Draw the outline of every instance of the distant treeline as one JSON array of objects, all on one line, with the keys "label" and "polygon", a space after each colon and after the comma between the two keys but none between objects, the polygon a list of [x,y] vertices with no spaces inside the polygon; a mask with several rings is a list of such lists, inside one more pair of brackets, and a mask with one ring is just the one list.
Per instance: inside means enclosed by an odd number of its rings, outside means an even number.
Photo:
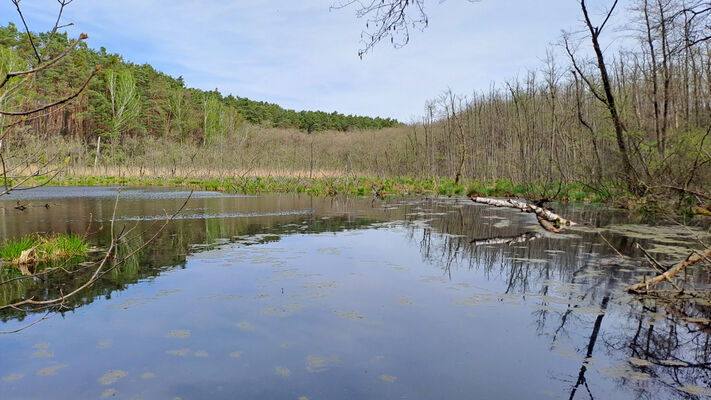
[{"label": "distant treeline", "polygon": [[[379,129],[400,125],[397,120],[348,115],[332,112],[287,110],[277,105],[229,95],[224,97],[217,91],[203,91],[186,87],[182,77],[174,78],[156,70],[150,64],[138,65],[125,61],[119,54],[109,54],[103,46],[100,50],[90,49],[83,41],[59,63],[33,76],[29,89],[22,87],[27,92],[5,99],[3,109],[27,109],[49,103],[69,94],[83,83],[96,66],[101,65],[102,69],[76,100],[26,122],[26,129],[48,135],[59,134],[88,140],[101,136],[116,142],[124,135],[172,136],[177,140],[191,139],[203,141],[214,135],[224,135],[237,129],[244,121],[261,126],[298,129],[307,132],[330,130],[341,131]],[[34,50],[25,32],[11,23],[5,27],[0,27],[0,77],[11,71],[25,70],[36,63]],[[50,58],[60,54],[74,41],[65,34],[56,34],[50,42],[51,33],[32,34],[35,45]]]}]

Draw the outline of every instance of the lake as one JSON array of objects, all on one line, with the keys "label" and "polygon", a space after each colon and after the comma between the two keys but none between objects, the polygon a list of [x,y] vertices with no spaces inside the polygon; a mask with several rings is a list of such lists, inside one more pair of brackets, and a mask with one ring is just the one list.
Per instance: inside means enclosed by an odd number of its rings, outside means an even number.
[{"label": "lake", "polygon": [[[466,198],[393,198],[385,201],[362,198],[314,198],[296,195],[241,196],[197,191],[176,219],[159,233],[160,220],[182,205],[189,192],[165,189],[125,188],[120,193],[113,230],[129,232],[117,254],[130,255],[158,231],[155,241],[79,295],[65,301],[60,310],[9,309],[0,313],[0,331],[14,331],[45,318],[19,333],[0,335],[0,399],[431,399],[561,399],[700,398],[711,396],[711,304],[706,300],[669,303],[642,299],[625,293],[625,287],[655,273],[645,263],[620,259],[612,246],[625,254],[640,256],[636,241],[665,263],[685,257],[705,231],[699,227],[651,226],[628,214],[598,206],[554,206],[560,214],[584,224],[553,235],[542,230],[532,214],[475,204]],[[108,244],[118,188],[73,188],[40,188],[0,198],[0,240],[35,232],[92,233],[87,237],[97,258]],[[93,271],[87,269],[40,279],[13,281],[0,287],[0,306],[25,298],[55,298],[86,281]],[[711,282],[708,270],[690,268],[682,279],[703,287]]]}]

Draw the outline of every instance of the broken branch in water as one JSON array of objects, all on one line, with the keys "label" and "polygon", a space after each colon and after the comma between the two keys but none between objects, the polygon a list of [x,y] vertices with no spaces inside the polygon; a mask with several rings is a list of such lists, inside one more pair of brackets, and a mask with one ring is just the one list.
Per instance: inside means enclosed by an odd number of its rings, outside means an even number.
[{"label": "broken branch in water", "polygon": [[553,212],[545,208],[529,203],[513,199],[499,199],[473,196],[471,198],[474,202],[484,204],[500,207],[516,208],[524,212],[536,213],[539,222],[544,229],[556,233],[560,233],[559,226],[570,226],[577,225],[575,222],[568,220]]},{"label": "broken branch in water", "polygon": [[711,255],[711,247],[702,253],[695,252],[693,253],[683,261],[678,263],[663,273],[648,281],[642,282],[626,288],[629,293],[640,294],[646,294],[650,288],[666,280],[671,281],[671,279],[680,272],[684,270],[688,267],[704,259],[708,260]]}]

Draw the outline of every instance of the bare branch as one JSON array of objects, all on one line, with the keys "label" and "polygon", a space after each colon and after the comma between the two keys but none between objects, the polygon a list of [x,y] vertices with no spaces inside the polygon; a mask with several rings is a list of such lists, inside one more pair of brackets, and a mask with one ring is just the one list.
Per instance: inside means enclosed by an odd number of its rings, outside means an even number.
[{"label": "bare branch", "polygon": [[14,112],[4,111],[0,110],[0,115],[13,116],[25,116],[34,114],[62,104],[70,101],[79,96],[84,90],[88,85],[93,77],[101,70],[102,66],[97,66],[81,87],[73,94],[68,97],[32,110],[24,111],[18,111]]},{"label": "bare branch", "polygon": [[[354,5],[358,6],[356,13],[357,18],[366,18],[366,30],[362,31],[361,36],[362,48],[357,52],[360,58],[368,52],[380,41],[389,37],[392,45],[396,48],[402,47],[409,43],[410,37],[410,29],[424,30],[429,24],[429,20],[424,8],[425,0],[340,0],[331,5],[331,9],[343,9]],[[477,2],[481,0],[466,0],[470,2]],[[411,14],[410,10],[414,10]]]},{"label": "bare branch", "polygon": [[14,72],[10,72],[5,76],[4,80],[0,84],[0,88],[4,87],[11,78],[24,75],[28,75],[36,73],[51,67],[57,63],[65,57],[73,49],[77,46],[79,42],[88,38],[88,34],[82,33],[78,39],[76,40],[68,47],[58,56],[51,60],[47,63],[36,68],[32,68],[28,70],[24,71]]},{"label": "bare branch", "polygon": [[33,38],[20,7],[20,0],[11,0],[16,7],[16,9],[22,21],[25,28],[26,33],[32,48],[39,63],[43,62],[42,61],[36,46],[34,42]]}]

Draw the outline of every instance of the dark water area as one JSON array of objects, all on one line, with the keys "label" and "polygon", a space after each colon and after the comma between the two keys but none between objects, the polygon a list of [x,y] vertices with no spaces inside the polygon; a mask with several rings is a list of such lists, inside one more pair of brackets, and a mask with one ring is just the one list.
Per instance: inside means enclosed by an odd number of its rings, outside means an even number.
[{"label": "dark water area", "polygon": [[[531,214],[479,205],[462,198],[331,199],[292,195],[236,196],[197,191],[181,214],[147,247],[78,296],[68,299],[60,312],[19,333],[0,335],[0,399],[518,399],[690,399],[711,397],[711,304],[705,300],[670,304],[626,295],[625,287],[655,273],[645,263],[621,259],[601,235],[623,254],[640,256],[634,242],[639,242],[663,263],[685,257],[698,240],[707,237],[704,227],[649,226],[622,212],[594,206],[558,206],[557,212],[585,224],[556,235],[544,232]],[[98,251],[108,245],[117,188],[43,188],[0,198],[0,241],[33,232],[92,233],[88,240]],[[117,253],[130,254],[157,231],[160,220],[180,206],[189,193],[162,189],[122,189],[113,229],[133,229]],[[89,270],[55,279],[19,281],[0,286],[0,306],[25,298],[53,298],[92,275]],[[39,320],[45,313],[13,308],[0,313],[0,331],[13,331]],[[690,268],[682,279],[699,287],[711,283],[708,270]],[[28,208],[16,210],[17,201]]]}]

